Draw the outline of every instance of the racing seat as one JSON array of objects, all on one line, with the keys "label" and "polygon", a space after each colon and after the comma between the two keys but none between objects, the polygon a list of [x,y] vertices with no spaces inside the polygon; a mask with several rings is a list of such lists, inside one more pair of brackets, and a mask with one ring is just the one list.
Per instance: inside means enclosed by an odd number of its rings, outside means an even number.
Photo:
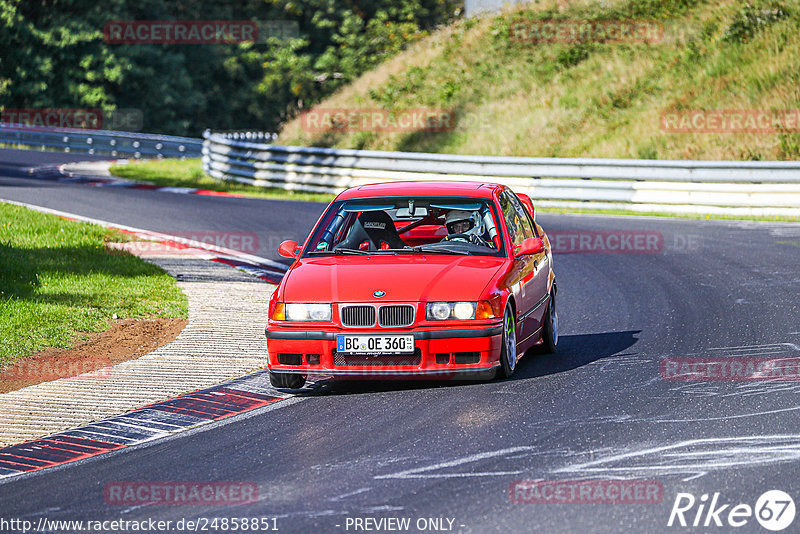
[{"label": "racing seat", "polygon": [[399,236],[393,221],[389,215],[382,211],[368,211],[361,214],[350,229],[346,238],[334,248],[359,249],[362,244],[366,242],[368,250],[377,250],[389,248],[396,249],[403,249],[406,245]]}]

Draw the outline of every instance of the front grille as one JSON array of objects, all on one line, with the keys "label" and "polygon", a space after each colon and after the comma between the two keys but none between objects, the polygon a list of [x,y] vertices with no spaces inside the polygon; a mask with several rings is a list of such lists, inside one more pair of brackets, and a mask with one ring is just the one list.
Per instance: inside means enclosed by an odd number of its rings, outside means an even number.
[{"label": "front grille", "polygon": [[354,306],[346,306],[341,309],[341,318],[343,326],[352,327],[370,327],[375,325],[376,321],[376,311],[373,306],[365,305],[358,305]]},{"label": "front grille", "polygon": [[413,325],[415,308],[411,305],[385,305],[380,308],[379,313],[379,325],[383,327],[401,327]]},{"label": "front grille", "polygon": [[335,351],[333,352],[334,364],[337,366],[354,366],[377,367],[391,367],[413,365],[421,365],[421,352],[418,347],[413,354],[399,355],[378,355],[374,356],[366,355],[357,355],[341,354]]}]

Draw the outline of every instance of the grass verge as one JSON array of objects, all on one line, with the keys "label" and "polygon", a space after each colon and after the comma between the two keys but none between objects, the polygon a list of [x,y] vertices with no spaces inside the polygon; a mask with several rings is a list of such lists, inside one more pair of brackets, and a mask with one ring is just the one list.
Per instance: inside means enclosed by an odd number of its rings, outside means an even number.
[{"label": "grass verge", "polygon": [[14,205],[0,203],[0,368],[35,351],[51,347],[69,347],[89,333],[105,330],[115,318],[188,317],[187,299],[177,286],[174,279],[157,267],[129,254],[108,250],[104,244],[111,241],[126,241],[128,236],[120,232],[88,224],[69,221]]},{"label": "grass verge", "polygon": [[267,188],[234,182],[224,182],[216,180],[204,174],[201,159],[195,158],[183,160],[175,159],[147,160],[112,166],[110,171],[113,175],[123,178],[139,181],[145,181],[162,186],[194,188],[213,191],[239,194],[251,197],[288,200],[330,202],[336,195],[288,191],[278,188]]},{"label": "grass verge", "polygon": [[[389,112],[418,108],[450,111],[453,119],[442,132],[416,127],[381,129],[350,120],[337,126],[313,127],[300,116],[284,125],[277,141],[281,144],[365,149],[521,156],[726,160],[794,160],[800,158],[800,133],[794,123],[779,124],[773,131],[750,128],[706,132],[701,128],[675,131],[665,128],[662,115],[691,110],[796,110],[800,105],[800,10],[795,0],[608,0],[600,3],[595,0],[541,0],[509,7],[501,13],[459,21],[423,39],[364,75],[311,109],[323,118],[326,110],[380,109]],[[595,39],[536,42],[526,39],[538,26],[554,20],[647,22],[663,29],[663,36],[652,43]]]}]

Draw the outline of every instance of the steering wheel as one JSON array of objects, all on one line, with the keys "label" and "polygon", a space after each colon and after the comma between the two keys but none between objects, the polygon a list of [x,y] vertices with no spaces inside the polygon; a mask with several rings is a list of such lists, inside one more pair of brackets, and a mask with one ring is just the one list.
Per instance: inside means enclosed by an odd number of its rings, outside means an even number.
[{"label": "steering wheel", "polygon": [[457,233],[453,234],[450,234],[443,239],[446,241],[451,241],[470,242],[470,235],[463,233]]},{"label": "steering wheel", "polygon": [[455,233],[457,234],[452,234],[445,237],[444,241],[450,241],[465,242],[491,248],[490,244],[485,240],[479,236],[473,234],[459,233]]}]

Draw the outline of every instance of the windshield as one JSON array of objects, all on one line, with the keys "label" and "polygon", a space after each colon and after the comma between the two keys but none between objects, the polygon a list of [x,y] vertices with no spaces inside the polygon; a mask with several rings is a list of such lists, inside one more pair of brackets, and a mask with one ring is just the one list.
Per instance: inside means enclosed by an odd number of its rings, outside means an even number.
[{"label": "windshield", "polygon": [[490,200],[480,198],[444,197],[410,197],[401,197],[345,200],[333,203],[323,217],[321,224],[317,227],[308,244],[304,256],[359,254],[460,254],[498,256],[504,254],[504,246],[498,230],[497,216]]}]

